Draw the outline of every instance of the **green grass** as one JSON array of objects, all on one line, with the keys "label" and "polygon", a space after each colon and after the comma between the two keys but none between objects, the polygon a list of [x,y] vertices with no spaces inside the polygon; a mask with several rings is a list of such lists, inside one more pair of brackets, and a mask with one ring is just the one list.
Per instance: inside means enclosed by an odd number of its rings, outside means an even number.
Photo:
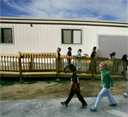
[{"label": "green grass", "polygon": [[[32,84],[38,82],[36,81],[25,81],[25,84]],[[23,83],[24,85],[24,82]]]},{"label": "green grass", "polygon": [[[24,81],[24,80],[21,82],[13,80],[1,81],[0,80],[0,85],[4,86],[8,86],[12,85],[16,83],[19,84],[19,83],[22,84],[33,84],[39,81],[42,82],[51,83],[52,82],[63,83],[70,82],[70,79],[58,79],[60,80],[52,79],[47,79],[49,80],[46,79],[44,80],[32,80]],[[125,78],[117,79],[115,78],[112,80],[117,81],[127,81],[127,79]],[[97,81],[102,81],[99,79],[95,79],[94,82]],[[87,79],[92,81],[94,80],[92,79]],[[82,80],[88,80],[86,79],[79,79]]]},{"label": "green grass", "polygon": [[14,81],[0,81],[0,85],[5,86],[9,86],[14,84],[16,82]]}]

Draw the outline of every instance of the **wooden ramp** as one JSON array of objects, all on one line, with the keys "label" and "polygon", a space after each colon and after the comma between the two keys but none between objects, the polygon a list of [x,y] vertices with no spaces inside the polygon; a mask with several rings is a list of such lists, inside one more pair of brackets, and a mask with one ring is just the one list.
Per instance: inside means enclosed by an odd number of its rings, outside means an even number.
[{"label": "wooden ramp", "polygon": [[0,71],[0,77],[15,77],[19,78],[20,74],[19,72],[12,72]]},{"label": "wooden ramp", "polygon": [[[57,77],[57,72],[22,72],[22,77],[25,77],[23,78],[28,77],[26,78],[31,77],[29,78],[34,77]],[[18,72],[12,72],[0,71],[0,76],[3,77],[19,77],[20,75],[20,73]],[[90,72],[89,74],[85,73],[78,73],[79,78],[92,79],[92,75]],[[72,73],[68,73],[62,72],[58,74],[59,78],[71,78]],[[124,78],[124,76],[122,75],[112,75],[110,76],[114,79],[120,78]],[[95,74],[93,79],[100,79],[101,78],[101,74]]]},{"label": "wooden ramp", "polygon": [[[59,77],[67,78],[71,78],[72,73],[68,73],[62,72],[60,74],[59,72]],[[79,78],[91,78],[91,74],[84,73],[80,73],[79,75],[78,73]]]},{"label": "wooden ramp", "polygon": [[[79,78],[92,79],[92,74],[82,73],[79,74],[78,72],[78,76]],[[71,78],[72,73],[68,73],[63,72],[59,73],[59,75],[60,79],[61,77],[66,78]],[[124,76],[122,75],[112,75],[110,76],[114,79],[119,78],[124,78]],[[95,74],[93,79],[101,79],[101,74]]]},{"label": "wooden ramp", "polygon": [[30,79],[32,77],[56,77],[57,75],[57,73],[55,72],[22,72],[22,76],[24,77],[28,77],[29,75]]}]

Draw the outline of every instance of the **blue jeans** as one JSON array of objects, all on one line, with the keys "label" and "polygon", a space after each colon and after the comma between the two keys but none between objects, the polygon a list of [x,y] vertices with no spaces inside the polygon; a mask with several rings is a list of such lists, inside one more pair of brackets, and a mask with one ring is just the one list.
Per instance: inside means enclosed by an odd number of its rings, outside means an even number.
[{"label": "blue jeans", "polygon": [[78,64],[77,72],[78,71],[80,71],[81,67],[81,60],[77,60]]},{"label": "blue jeans", "polygon": [[114,98],[110,92],[109,88],[103,88],[99,94],[97,98],[97,100],[94,106],[96,109],[97,109],[101,100],[105,94],[108,96],[109,103],[112,104],[116,104],[116,102]]}]

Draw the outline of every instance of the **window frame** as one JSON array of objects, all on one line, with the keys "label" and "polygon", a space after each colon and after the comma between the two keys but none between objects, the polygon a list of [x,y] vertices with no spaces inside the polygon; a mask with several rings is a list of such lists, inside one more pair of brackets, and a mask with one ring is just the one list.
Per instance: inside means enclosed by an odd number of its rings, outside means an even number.
[{"label": "window frame", "polygon": [[[61,44],[82,44],[82,29],[61,29]],[[63,40],[64,42],[63,35],[63,30],[71,30],[71,43],[64,43]],[[73,40],[73,31],[81,31],[80,35],[81,33],[81,35],[80,39],[81,43],[74,43]]]},{"label": "window frame", "polygon": [[0,44],[10,44],[8,45],[12,44],[10,45],[14,44],[14,27],[0,27],[0,29],[11,29],[11,41],[13,42],[9,43],[2,43],[2,33],[1,35],[2,31],[0,30],[1,37],[0,35]]}]

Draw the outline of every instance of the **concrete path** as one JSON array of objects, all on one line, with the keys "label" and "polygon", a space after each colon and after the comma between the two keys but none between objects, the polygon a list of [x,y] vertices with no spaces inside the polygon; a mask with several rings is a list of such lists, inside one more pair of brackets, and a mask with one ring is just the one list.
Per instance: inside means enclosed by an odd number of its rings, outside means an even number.
[{"label": "concrete path", "polygon": [[96,98],[97,97],[89,97],[84,99],[87,101],[88,105],[88,108],[84,109],[81,109],[80,107],[81,103],[79,102],[77,98],[73,98],[69,104],[67,108],[63,107],[60,103],[61,101],[65,101],[65,98],[61,99],[49,99],[41,100],[37,99],[25,100],[8,100],[0,101],[0,117],[128,117],[128,98],[123,97],[123,95],[117,95],[119,96],[114,96],[114,97],[117,102],[118,106],[114,107],[110,107],[108,102],[108,98],[106,97],[103,98],[101,102],[97,111],[95,112],[91,112],[89,109],[89,107],[91,107],[95,104]]}]

